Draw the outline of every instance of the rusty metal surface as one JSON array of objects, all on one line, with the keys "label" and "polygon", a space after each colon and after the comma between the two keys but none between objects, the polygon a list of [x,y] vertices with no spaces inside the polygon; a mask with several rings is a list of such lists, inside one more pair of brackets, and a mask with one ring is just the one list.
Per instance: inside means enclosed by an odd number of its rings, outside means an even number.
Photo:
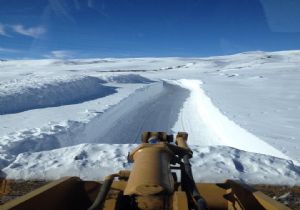
[{"label": "rusty metal surface", "polygon": [[178,146],[182,148],[184,148],[190,150],[190,148],[188,146],[187,142],[188,134],[185,132],[178,132],[177,136],[176,134],[176,139],[175,141]]},{"label": "rusty metal surface", "polygon": [[11,189],[10,188],[10,181],[5,179],[0,179],[0,196],[1,196],[5,195],[9,193]]},{"label": "rusty metal surface", "polygon": [[[72,201],[76,197],[76,193],[79,190],[77,184],[79,183],[79,179],[75,177],[67,177],[50,183],[43,186],[27,194],[9,202],[4,205],[0,208],[2,210],[24,210],[28,209],[33,210],[38,210],[42,209],[45,210],[58,209],[56,210],[70,209],[71,206],[74,209],[78,209],[78,206],[75,206],[76,202]],[[69,192],[73,191],[73,193]]]},{"label": "rusty metal surface", "polygon": [[172,197],[173,198],[172,209],[175,210],[188,210],[188,202],[187,197],[185,192],[181,191],[175,191]]}]

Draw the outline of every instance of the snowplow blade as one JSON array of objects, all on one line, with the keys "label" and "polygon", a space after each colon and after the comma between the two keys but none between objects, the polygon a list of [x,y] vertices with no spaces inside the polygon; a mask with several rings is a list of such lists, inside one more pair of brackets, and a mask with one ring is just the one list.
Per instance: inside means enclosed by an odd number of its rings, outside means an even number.
[{"label": "snowplow blade", "polygon": [[[98,191],[101,186],[101,182],[87,181],[83,181],[76,177],[67,177],[50,183],[23,196],[11,201],[0,207],[1,210],[41,210],[39,209],[48,210],[70,210],[68,209],[79,210],[88,209],[95,199]],[[289,208],[265,195],[261,192],[247,186],[231,180],[229,180],[224,183],[196,183],[198,189],[201,195],[206,201],[209,209],[214,210],[253,209],[258,210],[262,209],[275,210],[288,210]],[[117,203],[120,198],[119,192],[125,189],[126,183],[125,181],[114,181],[105,203],[104,209],[109,210],[113,210],[117,209]],[[171,198],[173,207],[168,209],[179,210],[189,210],[188,205],[186,205],[187,198],[183,191],[176,191]]]}]

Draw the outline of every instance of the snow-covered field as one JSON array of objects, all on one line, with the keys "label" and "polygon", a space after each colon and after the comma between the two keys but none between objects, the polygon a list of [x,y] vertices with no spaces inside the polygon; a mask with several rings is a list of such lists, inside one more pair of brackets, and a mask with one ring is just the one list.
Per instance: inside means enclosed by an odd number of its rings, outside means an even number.
[{"label": "snow-covered field", "polygon": [[212,182],[223,181],[228,178],[239,179],[247,183],[300,184],[300,51],[282,51],[280,52],[250,52],[227,56],[200,58],[151,58],[52,60],[36,60],[0,61],[0,174],[9,178],[26,179],[38,178],[45,179],[52,179],[68,175],[80,176],[85,179],[100,179],[123,168],[130,168],[131,164],[127,163],[126,157],[128,152],[138,144],[142,131],[166,131],[170,133],[185,131],[189,133],[189,142],[194,152],[193,167],[196,181]]}]

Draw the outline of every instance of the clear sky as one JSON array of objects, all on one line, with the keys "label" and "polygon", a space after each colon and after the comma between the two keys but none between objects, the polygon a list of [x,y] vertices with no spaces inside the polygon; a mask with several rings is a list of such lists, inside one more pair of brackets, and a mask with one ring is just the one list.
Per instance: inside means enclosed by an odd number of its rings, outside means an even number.
[{"label": "clear sky", "polygon": [[246,51],[253,51],[257,50],[270,51],[300,49],[300,0],[294,0],[0,0],[0,58],[59,58],[114,57],[173,56],[203,56],[231,54]]}]

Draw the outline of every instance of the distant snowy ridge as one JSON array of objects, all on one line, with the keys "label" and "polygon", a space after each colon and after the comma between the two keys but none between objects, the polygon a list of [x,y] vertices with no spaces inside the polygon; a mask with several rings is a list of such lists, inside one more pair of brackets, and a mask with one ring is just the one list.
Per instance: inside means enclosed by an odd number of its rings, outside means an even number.
[{"label": "distant snowy ridge", "polygon": [[[87,180],[101,180],[109,174],[125,169],[131,169],[132,165],[127,160],[127,154],[138,144],[81,144],[75,146],[57,149],[46,152],[27,153],[23,153],[18,156],[15,161],[3,170],[11,179],[56,179],[65,176],[77,176]],[[256,184],[258,183],[271,184],[277,184],[288,183],[291,185],[300,184],[300,180],[298,178],[300,174],[300,168],[296,166],[290,161],[270,156],[255,153],[251,153],[224,146],[213,146],[207,147],[195,146],[191,146],[193,153],[192,163],[195,180],[198,182],[222,182],[228,179],[238,179],[244,182]]]}]

